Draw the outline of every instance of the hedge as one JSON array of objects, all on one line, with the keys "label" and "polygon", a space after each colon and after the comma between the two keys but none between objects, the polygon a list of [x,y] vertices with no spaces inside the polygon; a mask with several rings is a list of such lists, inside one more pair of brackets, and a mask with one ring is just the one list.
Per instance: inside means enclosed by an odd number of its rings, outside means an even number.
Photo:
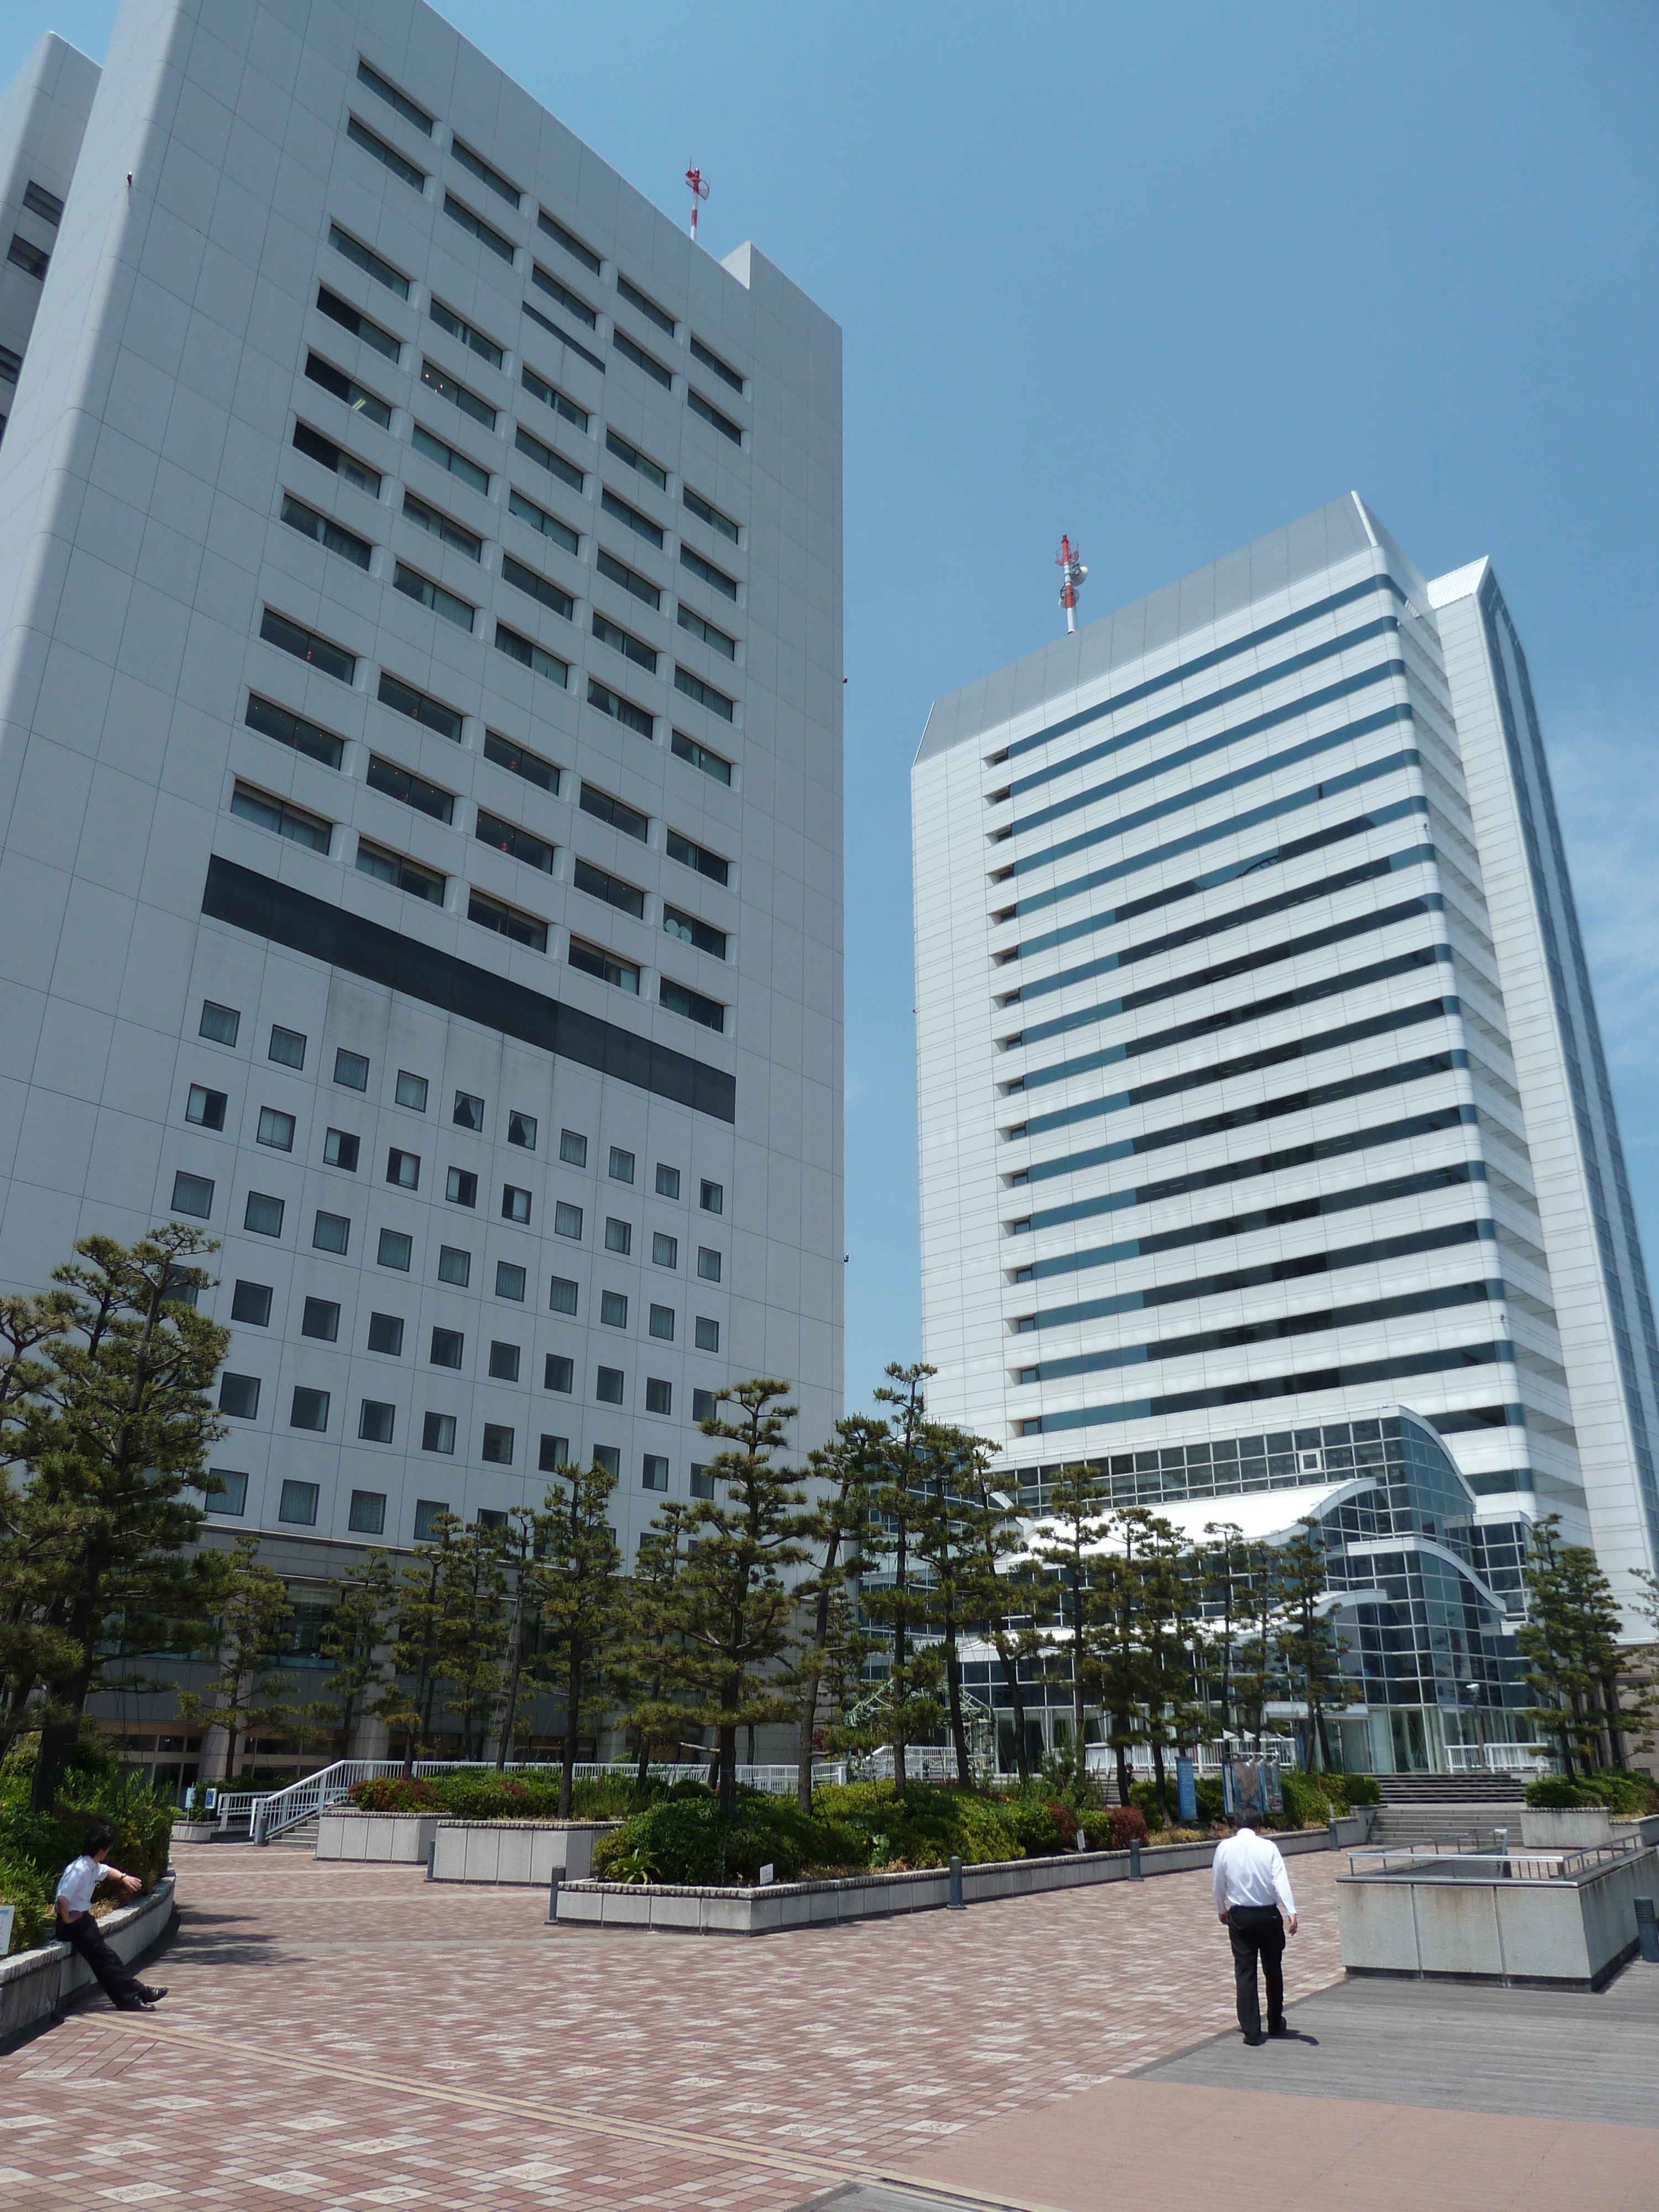
[{"label": "hedge", "polygon": [[119,1765],[93,1735],[87,1735],[71,1755],[57,1802],[49,1812],[33,1813],[28,1805],[39,1738],[20,1737],[0,1766],[0,1901],[15,1906],[11,1951],[30,1948],[50,1936],[52,1898],[62,1869],[81,1853],[88,1830],[102,1822],[114,1832],[109,1859],[125,1872],[137,1875],[148,1892],[168,1865],[174,1808],[167,1797],[153,1790],[137,1771]]}]

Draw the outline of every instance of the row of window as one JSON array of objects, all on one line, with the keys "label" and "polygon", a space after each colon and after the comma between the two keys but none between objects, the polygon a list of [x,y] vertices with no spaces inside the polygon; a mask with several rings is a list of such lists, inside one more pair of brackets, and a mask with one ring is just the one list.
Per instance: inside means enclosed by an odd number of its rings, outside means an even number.
[{"label": "row of window", "polygon": [[[239,1279],[233,1291],[231,1321],[240,1327],[269,1328],[274,1300],[273,1286]],[[324,1341],[338,1342],[342,1310],[339,1302],[307,1295],[302,1308],[301,1334]],[[405,1323],[402,1316],[375,1311],[369,1315],[366,1341],[367,1351],[394,1358],[403,1357]],[[434,1326],[430,1341],[430,1364],[458,1369],[464,1364],[465,1332]],[[491,1340],[489,1372],[494,1380],[519,1381],[520,1346],[501,1340]],[[439,1279],[455,1287],[469,1285],[471,1254],[445,1246],[441,1254]],[[579,1311],[579,1285],[572,1279],[554,1276],[550,1285],[550,1310],[574,1318]],[[648,1334],[660,1342],[675,1341],[677,1316],[672,1308],[652,1303],[648,1310]],[[602,1291],[599,1318],[602,1326],[627,1328],[629,1300],[623,1292]],[[694,1345],[698,1351],[719,1352],[719,1323],[711,1317],[698,1316],[694,1322]],[[569,1361],[549,1354],[544,1388],[568,1390],[571,1388]],[[523,1303],[525,1270],[514,1267],[513,1300]],[[563,1382],[554,1380],[556,1368],[564,1370]]]}]

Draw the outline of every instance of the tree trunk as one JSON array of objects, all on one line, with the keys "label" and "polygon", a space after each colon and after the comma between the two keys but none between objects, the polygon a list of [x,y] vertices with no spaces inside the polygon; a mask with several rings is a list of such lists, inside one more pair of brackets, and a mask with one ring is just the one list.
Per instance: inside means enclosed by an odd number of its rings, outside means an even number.
[{"label": "tree trunk", "polygon": [[735,1817],[737,1780],[737,1723],[720,1726],[718,1732],[720,1769],[719,1800],[723,1828],[729,1828]]},{"label": "tree trunk", "polygon": [[902,1802],[906,1794],[907,1746],[904,1731],[903,1707],[904,1704],[903,1686],[907,1650],[906,1626],[902,1610],[908,1590],[908,1565],[905,1530],[901,1523],[896,1554],[895,1593],[898,1604],[895,1620],[894,1656],[889,1683],[896,1682],[899,1689],[894,1703],[895,1725],[892,1744],[894,1757],[894,1788],[896,1798]]},{"label": "tree trunk", "polygon": [[1164,1819],[1167,1823],[1171,1818],[1168,1796],[1167,1779],[1164,1755],[1164,1745],[1158,1737],[1154,1736],[1152,1746],[1158,1805]]},{"label": "tree trunk", "polygon": [[584,1650],[579,1640],[573,1637],[566,1687],[564,1732],[558,1802],[558,1818],[568,1820],[571,1816],[574,1767],[578,1744]]},{"label": "tree trunk", "polygon": [[1018,1680],[1018,1653],[1011,1659],[1004,1638],[994,1638],[999,1660],[1008,1692],[1013,1716],[1016,1771],[1022,1783],[1030,1780],[1030,1763],[1026,1739],[1026,1723],[1022,1689]]},{"label": "tree trunk", "polygon": [[1610,1764],[1617,1769],[1623,1769],[1626,1761],[1625,1735],[1620,1721],[1622,1711],[1618,1678],[1615,1673],[1602,1679],[1602,1695],[1607,1714],[1607,1733],[1611,1756]]},{"label": "tree trunk", "polygon": [[1084,1625],[1079,1575],[1074,1571],[1073,1580],[1073,1734],[1072,1757],[1074,1771],[1080,1778],[1085,1771],[1085,1699],[1083,1674],[1084,1646]]},{"label": "tree trunk", "polygon": [[1116,1775],[1120,1804],[1127,1808],[1130,1803],[1130,1778],[1127,1748],[1127,1716],[1121,1714],[1113,1715],[1115,1735],[1117,1740],[1115,1746]]},{"label": "tree trunk", "polygon": [[953,1747],[957,1764],[958,1780],[961,1785],[972,1790],[974,1783],[961,1696],[961,1668],[957,1654],[955,1623],[947,1617],[945,1626],[947,1703]]}]

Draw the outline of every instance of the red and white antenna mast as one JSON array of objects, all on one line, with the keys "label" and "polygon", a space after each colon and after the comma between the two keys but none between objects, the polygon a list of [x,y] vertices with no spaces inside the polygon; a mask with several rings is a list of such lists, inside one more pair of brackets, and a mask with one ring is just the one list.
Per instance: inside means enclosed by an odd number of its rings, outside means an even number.
[{"label": "red and white antenna mast", "polygon": [[1067,534],[1063,534],[1060,550],[1054,558],[1062,573],[1062,586],[1059,603],[1066,611],[1067,635],[1075,632],[1075,612],[1078,592],[1086,579],[1088,571],[1079,560],[1080,548],[1073,545]]},{"label": "red and white antenna mast", "polygon": [[692,243],[696,242],[699,203],[708,198],[710,186],[704,179],[699,168],[694,166],[688,167],[684,180],[691,194],[690,229]]}]

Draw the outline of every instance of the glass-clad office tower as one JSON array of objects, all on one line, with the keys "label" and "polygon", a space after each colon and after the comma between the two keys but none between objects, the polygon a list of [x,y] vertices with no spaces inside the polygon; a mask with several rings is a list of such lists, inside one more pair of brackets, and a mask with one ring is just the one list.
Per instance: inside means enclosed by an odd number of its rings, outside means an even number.
[{"label": "glass-clad office tower", "polygon": [[[935,703],[913,771],[925,1355],[938,1369],[933,1410],[995,1440],[1025,1483],[1066,1458],[1091,1457],[1124,1477],[1261,1425],[1269,1456],[1317,1481],[1331,1431],[1392,1419],[1437,1435],[1470,1500],[1466,1564],[1515,1559],[1526,1522],[1553,1510],[1620,1583],[1655,1559],[1655,1351],[1646,1283],[1524,658],[1487,562],[1431,584],[1352,495]],[[1462,1725],[1439,1693],[1421,1702],[1431,1757]]]}]

